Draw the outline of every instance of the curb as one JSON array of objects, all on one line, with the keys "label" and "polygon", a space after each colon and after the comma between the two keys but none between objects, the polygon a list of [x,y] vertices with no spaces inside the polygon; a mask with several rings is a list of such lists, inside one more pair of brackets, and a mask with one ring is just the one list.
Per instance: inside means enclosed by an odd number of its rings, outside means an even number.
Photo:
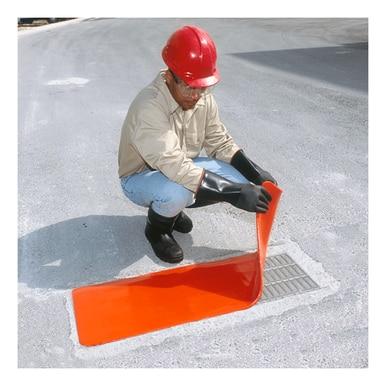
[{"label": "curb", "polygon": [[41,32],[49,30],[67,26],[71,24],[74,24],[79,23],[85,20],[90,19],[88,18],[76,18],[76,19],[65,21],[55,23],[36,27],[31,27],[31,29],[21,30],[17,32],[18,36],[19,37],[32,34]]}]

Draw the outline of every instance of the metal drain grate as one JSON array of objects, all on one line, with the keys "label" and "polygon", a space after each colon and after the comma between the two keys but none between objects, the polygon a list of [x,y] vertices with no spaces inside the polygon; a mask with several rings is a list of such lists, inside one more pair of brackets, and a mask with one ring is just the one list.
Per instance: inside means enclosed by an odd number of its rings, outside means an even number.
[{"label": "metal drain grate", "polygon": [[294,261],[291,257],[286,254],[282,254],[274,256],[270,256],[266,258],[264,276],[264,290],[260,301],[270,301],[292,295],[319,289],[319,285],[312,280],[310,276],[303,271]]}]

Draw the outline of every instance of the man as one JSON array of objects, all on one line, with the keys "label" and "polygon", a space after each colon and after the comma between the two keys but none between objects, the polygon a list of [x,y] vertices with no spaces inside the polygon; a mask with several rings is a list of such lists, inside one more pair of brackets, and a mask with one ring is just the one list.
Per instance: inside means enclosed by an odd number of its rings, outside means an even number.
[{"label": "man", "polygon": [[[162,52],[163,59],[168,68],[160,72],[153,82],[140,92],[130,106],[122,128],[119,150],[119,175],[124,193],[135,204],[149,208],[145,234],[155,253],[162,260],[169,263],[177,263],[183,260],[183,251],[172,235],[173,231],[187,233],[191,231],[193,225],[191,220],[182,210],[187,207],[191,208],[223,202],[227,202],[238,208],[252,212],[266,212],[271,196],[261,185],[266,180],[276,183],[271,175],[252,162],[234,141],[220,120],[217,106],[211,91],[220,78],[216,65],[217,54],[215,44],[207,32],[195,26],[184,26],[171,35]],[[199,157],[202,148],[206,151],[207,157]]]}]

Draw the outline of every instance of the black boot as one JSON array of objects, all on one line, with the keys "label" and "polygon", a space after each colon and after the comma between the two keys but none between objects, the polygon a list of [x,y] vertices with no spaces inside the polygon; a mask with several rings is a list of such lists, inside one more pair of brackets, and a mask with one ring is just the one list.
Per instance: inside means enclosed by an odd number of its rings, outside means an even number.
[{"label": "black boot", "polygon": [[149,209],[147,221],[145,229],[145,234],[152,247],[155,254],[163,261],[169,263],[180,263],[183,259],[183,251],[172,235],[173,226],[176,220],[177,216],[170,218],[162,216],[157,213],[150,207]]},{"label": "black boot", "polygon": [[176,219],[173,230],[175,230],[182,233],[188,233],[192,230],[193,226],[192,220],[183,212],[180,212]]}]

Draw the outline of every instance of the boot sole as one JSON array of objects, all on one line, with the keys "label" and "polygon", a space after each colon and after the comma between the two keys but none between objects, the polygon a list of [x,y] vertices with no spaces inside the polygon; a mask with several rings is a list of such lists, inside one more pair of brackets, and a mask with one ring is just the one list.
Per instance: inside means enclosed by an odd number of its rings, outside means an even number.
[{"label": "boot sole", "polygon": [[183,256],[180,258],[174,260],[159,256],[154,252],[158,258],[164,262],[172,264],[181,263],[179,262],[183,261]]},{"label": "boot sole", "polygon": [[186,234],[191,232],[192,229],[188,230],[184,230],[175,228],[173,228],[173,231],[177,231],[177,232]]}]

